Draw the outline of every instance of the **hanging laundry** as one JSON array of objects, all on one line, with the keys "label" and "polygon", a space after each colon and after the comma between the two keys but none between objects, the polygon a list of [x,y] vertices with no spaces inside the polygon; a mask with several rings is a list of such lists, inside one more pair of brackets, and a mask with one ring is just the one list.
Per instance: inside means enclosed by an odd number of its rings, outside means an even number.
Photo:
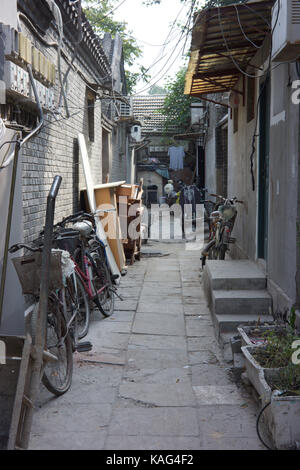
[{"label": "hanging laundry", "polygon": [[175,170],[180,170],[184,168],[183,164],[185,155],[184,148],[183,146],[170,146],[168,152],[168,156],[170,157],[170,161],[169,168]]}]

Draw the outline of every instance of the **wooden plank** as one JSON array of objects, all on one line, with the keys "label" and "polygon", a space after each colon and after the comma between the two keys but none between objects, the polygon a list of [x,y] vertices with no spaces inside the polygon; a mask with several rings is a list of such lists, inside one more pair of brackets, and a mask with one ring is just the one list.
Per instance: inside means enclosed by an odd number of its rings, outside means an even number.
[{"label": "wooden plank", "polygon": [[30,335],[27,335],[24,344],[17,387],[14,401],[14,405],[10,428],[7,450],[15,450],[17,443],[21,436],[17,435],[21,430],[20,422],[22,414],[23,402],[23,398],[25,390],[25,386],[27,381],[28,374],[30,375],[29,367],[30,361],[30,357],[32,345],[32,341]]},{"label": "wooden plank", "polygon": [[[94,190],[94,185],[86,146],[85,139],[83,134],[78,134],[78,138],[83,169],[86,182],[86,190],[88,198],[90,208],[91,212],[96,213],[96,204]],[[104,243],[106,251],[109,266],[111,271],[113,275],[117,275],[118,277],[115,281],[118,285],[121,278],[121,274],[115,259],[108,242],[107,243],[106,235],[99,217],[95,216],[96,228],[96,232],[99,239]]]},{"label": "wooden plank", "polygon": [[114,188],[118,187],[126,183],[126,181],[120,181],[118,182],[114,182],[102,184],[96,185],[95,184],[94,189],[99,189]]},{"label": "wooden plank", "polygon": [[114,187],[106,185],[102,185],[94,189],[96,205],[97,210],[106,208],[108,209],[115,208],[115,212],[111,212],[101,215],[100,213],[100,218],[107,227],[109,232],[106,231],[106,237],[113,255],[118,267],[119,271],[125,269],[126,262],[122,244],[121,239],[121,235],[119,218],[117,212],[116,200],[115,196]]}]

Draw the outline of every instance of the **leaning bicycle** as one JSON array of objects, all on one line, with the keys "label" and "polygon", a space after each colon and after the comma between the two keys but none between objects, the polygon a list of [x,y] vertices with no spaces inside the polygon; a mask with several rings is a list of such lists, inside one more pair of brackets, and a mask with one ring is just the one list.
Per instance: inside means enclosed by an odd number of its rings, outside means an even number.
[{"label": "leaning bicycle", "polygon": [[[110,273],[106,256],[105,246],[97,237],[95,229],[95,222],[93,214],[89,214],[82,211],[65,218],[55,226],[57,231],[56,243],[62,248],[70,251],[73,260],[75,264],[75,270],[90,301],[93,302],[104,316],[110,316],[114,310],[114,300],[116,293],[116,289],[113,283],[113,277]],[[76,240],[76,246],[69,246],[62,231],[67,224],[72,224],[72,228],[65,230],[70,230]]]},{"label": "leaning bicycle", "polygon": [[[50,284],[48,296],[48,305],[46,323],[44,330],[45,339],[44,344],[43,362],[41,370],[41,376],[42,382],[50,392],[58,396],[67,392],[71,386],[73,369],[73,360],[74,342],[72,338],[76,337],[75,331],[70,332],[74,327],[74,322],[68,322],[66,303],[63,299],[67,297],[66,290],[63,284],[63,278],[61,268],[61,252],[51,252]],[[36,341],[36,329],[39,304],[41,268],[41,247],[27,245],[25,244],[16,244],[9,249],[10,253],[15,253],[24,248],[30,254],[12,259],[21,284],[23,293],[29,295],[33,296],[34,302],[30,318],[27,322],[27,327],[31,335],[33,344],[34,345]]]},{"label": "leaning bicycle", "polygon": [[238,211],[236,205],[238,203],[243,203],[243,201],[238,200],[236,197],[232,198],[225,198],[221,196],[213,194],[209,195],[216,197],[220,200],[215,207],[217,210],[212,211],[210,217],[210,237],[209,241],[203,249],[201,255],[202,267],[204,267],[207,258],[215,260],[224,260],[227,252],[229,251],[229,244],[235,243],[235,239],[231,235],[234,226]]}]

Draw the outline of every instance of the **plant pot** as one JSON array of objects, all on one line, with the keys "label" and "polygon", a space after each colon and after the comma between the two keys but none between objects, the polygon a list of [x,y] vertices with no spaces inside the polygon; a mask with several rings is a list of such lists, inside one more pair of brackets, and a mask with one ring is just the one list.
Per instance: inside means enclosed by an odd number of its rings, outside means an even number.
[{"label": "plant pot", "polygon": [[[253,330],[254,328],[258,330],[259,330],[260,333],[269,332],[276,330],[277,327],[278,329],[278,325],[266,325],[264,326],[255,327],[253,326],[241,326],[237,328],[238,331],[241,337],[242,342],[242,346],[259,346],[264,344],[264,342],[253,342],[253,338],[250,334]],[[257,335],[258,339],[259,337],[259,332]]]},{"label": "plant pot", "polygon": [[296,443],[300,441],[300,396],[280,396],[280,391],[276,390],[272,391],[268,383],[271,378],[278,373],[278,369],[265,369],[262,378],[262,383],[270,395],[271,405],[265,410],[265,418],[267,422],[269,430],[272,435],[276,448],[280,450],[296,448]]},{"label": "plant pot", "polygon": [[245,366],[248,378],[254,388],[257,392],[263,403],[270,401],[272,392],[270,388],[265,381],[264,376],[265,371],[273,371],[280,370],[280,368],[274,368],[268,369],[261,366],[255,359],[251,353],[258,348],[262,348],[263,346],[252,346],[242,346],[241,349],[245,359]]}]

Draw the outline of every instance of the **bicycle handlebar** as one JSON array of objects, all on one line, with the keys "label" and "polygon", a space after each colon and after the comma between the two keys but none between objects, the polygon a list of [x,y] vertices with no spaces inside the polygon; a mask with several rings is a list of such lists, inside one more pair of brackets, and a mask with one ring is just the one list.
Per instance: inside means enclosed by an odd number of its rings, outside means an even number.
[{"label": "bicycle handlebar", "polygon": [[215,194],[213,193],[209,193],[210,196],[218,198],[224,201],[227,201],[228,200],[233,203],[239,203],[244,204],[244,201],[239,200],[235,197],[231,198],[226,198],[220,195]]},{"label": "bicycle handlebar", "polygon": [[[53,226],[54,229],[59,227],[63,227],[69,222],[76,222],[82,219],[86,219],[90,220],[93,224],[94,226],[94,218],[93,214],[90,214],[83,211],[79,211],[69,216],[64,218],[59,222]],[[44,230],[40,232],[40,236],[44,234]]]},{"label": "bicycle handlebar", "polygon": [[29,245],[25,244],[15,244],[10,247],[9,250],[10,253],[14,253],[24,248],[28,250],[33,252],[37,252],[42,251],[42,248],[40,247],[33,247]]}]

